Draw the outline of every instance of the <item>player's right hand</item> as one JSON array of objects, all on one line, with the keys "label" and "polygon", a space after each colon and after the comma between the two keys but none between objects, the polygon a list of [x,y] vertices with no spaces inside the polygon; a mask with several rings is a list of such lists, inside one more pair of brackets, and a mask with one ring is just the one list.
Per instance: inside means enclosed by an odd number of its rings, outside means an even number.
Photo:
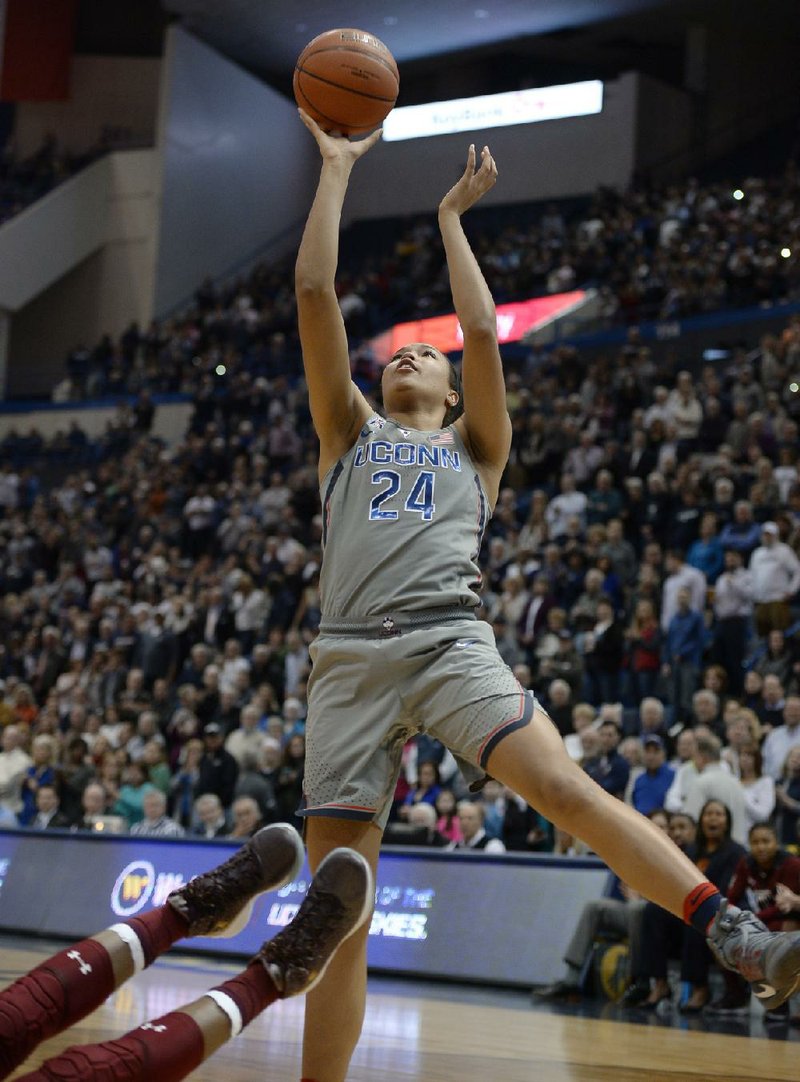
[{"label": "player's right hand", "polygon": [[377,129],[363,139],[351,141],[348,137],[323,131],[310,115],[302,109],[298,109],[301,120],[314,137],[318,145],[324,161],[340,161],[352,164],[380,140],[383,128]]}]

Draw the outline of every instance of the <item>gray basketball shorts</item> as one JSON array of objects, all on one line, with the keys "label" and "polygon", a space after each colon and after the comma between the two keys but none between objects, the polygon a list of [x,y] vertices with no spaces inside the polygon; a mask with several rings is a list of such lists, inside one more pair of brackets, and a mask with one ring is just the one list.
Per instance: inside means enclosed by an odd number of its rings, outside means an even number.
[{"label": "gray basketball shorts", "polygon": [[421,731],[442,742],[454,755],[468,783],[479,789],[491,752],[505,736],[529,723],[538,704],[530,692],[523,689],[497,651],[491,626],[482,621],[466,618],[434,626],[417,627],[386,637],[326,633],[324,628],[310,648],[313,666],[309,682],[304,797],[299,814],[371,821],[385,827],[399,774],[404,744]]}]

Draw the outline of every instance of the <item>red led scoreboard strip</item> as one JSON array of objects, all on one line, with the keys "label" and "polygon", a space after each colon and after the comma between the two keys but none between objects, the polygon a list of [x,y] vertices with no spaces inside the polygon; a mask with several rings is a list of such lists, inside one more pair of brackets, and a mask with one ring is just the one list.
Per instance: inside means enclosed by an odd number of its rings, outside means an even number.
[{"label": "red led scoreboard strip", "polygon": [[[557,316],[573,308],[585,298],[586,294],[582,289],[570,292],[535,298],[525,301],[506,304],[496,307],[498,340],[501,344],[519,341],[527,334]],[[460,351],[463,347],[463,336],[456,315],[452,314],[398,324],[370,341],[377,359],[386,363],[401,345],[411,342],[425,342],[433,345],[445,353]]]}]

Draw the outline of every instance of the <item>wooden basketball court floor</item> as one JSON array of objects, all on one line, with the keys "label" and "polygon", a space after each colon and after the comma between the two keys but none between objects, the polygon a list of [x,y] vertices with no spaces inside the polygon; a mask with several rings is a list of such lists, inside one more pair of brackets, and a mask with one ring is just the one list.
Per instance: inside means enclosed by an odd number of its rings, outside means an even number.
[{"label": "wooden basketball court floor", "polygon": [[[526,992],[373,977],[362,1039],[351,1066],[348,1082],[613,1082],[796,1082],[800,1077],[800,1045],[796,1032],[784,1027],[770,1040],[759,1015],[729,1026],[733,1033],[708,1032],[702,1019],[640,1015],[645,1025],[621,1020],[625,1014],[608,1003],[595,1018],[580,1009],[566,1014],[532,1006]],[[12,1077],[19,1077],[69,1044],[107,1040],[190,1001],[240,969],[240,963],[172,953],[122,987],[103,1006],[69,1032],[46,1043]],[[275,1004],[190,1076],[196,1082],[299,1082],[303,1003],[300,997]],[[63,945],[5,936],[0,945],[0,986],[4,986]]]}]

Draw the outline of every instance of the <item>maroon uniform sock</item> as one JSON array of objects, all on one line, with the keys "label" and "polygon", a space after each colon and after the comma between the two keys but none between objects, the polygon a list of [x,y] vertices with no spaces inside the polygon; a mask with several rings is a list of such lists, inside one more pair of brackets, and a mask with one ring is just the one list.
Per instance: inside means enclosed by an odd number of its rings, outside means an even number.
[{"label": "maroon uniform sock", "polygon": [[205,1055],[203,1032],[193,1018],[178,1010],[150,1022],[118,1039],[95,1045],[75,1046],[47,1061],[36,1071],[21,1078],[19,1082],[152,1082],[175,1082],[186,1077],[202,1063]]},{"label": "maroon uniform sock", "polygon": [[132,918],[126,922],[135,932],[141,943],[145,960],[145,966],[148,966],[178,940],[186,936],[188,927],[186,920],[172,906],[166,904],[147,913]]},{"label": "maroon uniform sock", "polygon": [[242,1018],[242,1026],[246,1026],[259,1014],[278,998],[278,992],[264,965],[260,961],[251,962],[242,973],[218,986],[214,990],[225,994],[231,998],[238,1008]]},{"label": "maroon uniform sock", "polygon": [[86,1016],[97,1007],[114,991],[115,981],[110,957],[104,946],[89,938],[52,957],[0,993],[0,1079],[4,1077],[23,1061],[39,1043]]},{"label": "maroon uniform sock", "polygon": [[[87,939],[52,957],[0,993],[0,1079],[20,1064],[41,1041],[62,1031],[96,1009],[116,988],[111,959],[105,947],[93,939]],[[125,922],[135,933],[141,945],[146,967],[187,932],[186,920],[169,905],[164,906]]]}]

